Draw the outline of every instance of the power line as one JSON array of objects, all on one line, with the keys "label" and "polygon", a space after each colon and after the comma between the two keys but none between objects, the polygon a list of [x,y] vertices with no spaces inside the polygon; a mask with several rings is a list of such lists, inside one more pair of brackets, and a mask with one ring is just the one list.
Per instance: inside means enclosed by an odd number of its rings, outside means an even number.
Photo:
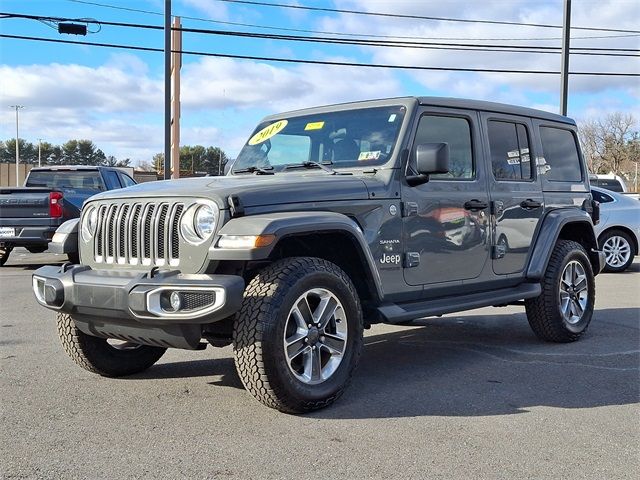
[{"label": "power line", "polygon": [[[298,5],[275,3],[270,3],[252,0],[214,0],[219,2],[260,6],[325,12],[336,13],[341,13],[370,16],[412,19],[453,22],[491,24],[500,25],[522,26],[544,28],[551,28],[562,29],[561,25],[542,24],[507,21],[464,19],[460,18],[426,16],[406,14],[397,14],[377,12],[371,12],[343,9],[335,9],[324,7],[314,7],[302,5]],[[640,30],[613,29],[609,28],[583,27],[572,27],[572,29],[594,31],[604,31],[624,33],[640,33]]]},{"label": "power line", "polygon": [[[562,37],[538,37],[516,38],[492,38],[482,37],[478,38],[460,37],[435,37],[413,36],[393,35],[371,34],[347,32],[340,32],[306,29],[302,29],[253,24],[249,23],[214,20],[198,17],[175,14],[185,20],[190,20],[225,25],[237,26],[270,30],[329,35],[340,35],[352,37],[358,37],[392,39],[423,40],[489,41],[540,41],[561,40]],[[91,5],[118,10],[140,13],[159,16],[163,16],[163,13],[154,11],[119,6],[84,0],[66,0],[74,3]],[[640,33],[633,34],[590,36],[572,36],[572,40],[609,39],[639,37]]]},{"label": "power line", "polygon": [[[480,44],[472,45],[461,43],[409,42],[405,42],[386,40],[361,40],[330,37],[316,37],[261,33],[255,32],[244,32],[181,27],[172,29],[191,33],[275,40],[364,46],[396,48],[411,48],[441,50],[475,51],[490,52],[525,53],[541,53],[560,54],[560,47],[528,45],[502,45]],[[570,51],[576,55],[620,56],[629,57],[635,57],[640,50],[632,49],[591,47],[575,47]],[[146,29],[163,30],[162,26],[124,22],[114,22],[93,20],[96,24],[123,27],[129,27]],[[18,18],[24,18],[42,21],[73,21],[77,19],[57,17],[46,17],[23,14],[8,14]],[[598,53],[600,52],[618,52],[616,53]],[[1,16],[6,12],[0,12]]]},{"label": "power line", "polygon": [[[240,55],[184,50],[176,50],[175,53],[181,53],[187,55],[192,55],[272,62],[304,64],[340,66],[371,68],[379,68],[407,70],[451,71],[458,72],[493,73],[528,74],[553,75],[560,74],[556,71],[542,70],[489,69],[456,67],[441,67],[406,65],[371,64],[367,63],[344,62],[272,57]],[[163,52],[161,48],[93,42],[73,40],[52,39],[48,38],[5,34],[0,34],[0,38],[7,38],[56,43],[84,45],[154,52]],[[572,75],[585,76],[640,77],[640,73],[614,72],[568,72]]]}]

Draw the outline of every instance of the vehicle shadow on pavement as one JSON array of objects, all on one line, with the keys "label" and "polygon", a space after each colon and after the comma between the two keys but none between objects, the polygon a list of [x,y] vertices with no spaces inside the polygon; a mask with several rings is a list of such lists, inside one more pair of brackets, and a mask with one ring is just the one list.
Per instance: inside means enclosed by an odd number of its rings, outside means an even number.
[{"label": "vehicle shadow on pavement", "polygon": [[150,369],[144,372],[127,377],[127,379],[159,379],[193,377],[202,377],[221,376],[219,380],[208,382],[210,385],[223,386],[241,389],[244,389],[240,379],[237,374],[235,367],[233,358],[220,358],[218,359],[209,359],[194,361],[185,361],[169,363],[160,363],[155,365]]},{"label": "vehicle shadow on pavement", "polygon": [[344,396],[334,406],[308,415],[316,418],[337,419],[351,419],[426,416],[477,416],[525,413],[531,407],[582,408],[637,403],[640,399],[638,377],[640,358],[639,312],[637,308],[597,310],[590,329],[580,341],[569,344],[556,344],[539,341],[530,330],[524,314],[500,314],[493,316],[471,316],[421,320],[423,327],[395,333],[367,336],[360,366]]}]

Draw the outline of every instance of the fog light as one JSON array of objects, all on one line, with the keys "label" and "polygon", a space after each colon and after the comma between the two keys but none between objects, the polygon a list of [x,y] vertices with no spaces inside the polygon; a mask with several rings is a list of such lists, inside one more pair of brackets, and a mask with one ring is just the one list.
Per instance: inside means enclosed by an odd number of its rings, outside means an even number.
[{"label": "fog light", "polygon": [[165,312],[170,313],[174,313],[179,311],[182,307],[183,302],[182,300],[182,296],[179,291],[166,291],[161,294],[160,299],[160,303],[161,309]]},{"label": "fog light", "polygon": [[181,296],[177,291],[173,291],[170,296],[170,304],[173,311],[176,311],[180,310],[182,303]]}]

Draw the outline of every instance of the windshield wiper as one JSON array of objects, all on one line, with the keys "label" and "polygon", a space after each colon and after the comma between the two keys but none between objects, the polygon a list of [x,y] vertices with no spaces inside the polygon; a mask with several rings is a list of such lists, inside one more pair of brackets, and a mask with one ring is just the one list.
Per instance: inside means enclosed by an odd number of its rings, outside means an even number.
[{"label": "windshield wiper", "polygon": [[313,161],[306,161],[298,164],[292,164],[284,166],[284,170],[291,169],[299,168],[303,168],[310,169],[319,168],[333,175],[351,175],[351,172],[340,172],[333,169],[329,167],[324,164]]},{"label": "windshield wiper", "polygon": [[273,170],[273,167],[266,167],[262,168],[260,167],[252,166],[247,168],[241,169],[233,170],[233,173],[254,173],[257,175],[274,175],[274,173],[269,170]]}]

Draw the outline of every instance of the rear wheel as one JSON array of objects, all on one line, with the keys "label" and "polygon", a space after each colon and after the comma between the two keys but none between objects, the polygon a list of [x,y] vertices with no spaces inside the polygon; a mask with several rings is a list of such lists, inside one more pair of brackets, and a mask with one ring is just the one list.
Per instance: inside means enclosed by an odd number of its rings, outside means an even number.
[{"label": "rear wheel", "polygon": [[251,281],[246,290],[244,302],[235,322],[233,337],[236,366],[243,384],[254,397],[267,406],[289,413],[301,413],[321,408],[334,402],[344,391],[358,362],[363,343],[362,311],[355,287],[347,275],[335,264],[318,258],[302,257],[281,260],[266,268]]},{"label": "rear wheel", "polygon": [[527,317],[530,325],[535,334],[543,340],[555,342],[569,342],[577,340],[587,329],[592,317],[595,300],[595,281],[590,261],[583,246],[576,242],[567,240],[558,240],[550,259],[542,283],[542,292],[540,296],[525,301]]},{"label": "rear wheel", "polygon": [[81,367],[91,372],[110,377],[117,377],[129,375],[141,372],[149,368],[160,359],[165,352],[166,348],[149,346],[126,342],[118,342],[88,335],[78,329],[70,315],[59,313],[57,317],[57,331],[65,351],[74,362]]},{"label": "rear wheel", "polygon": [[10,247],[3,247],[1,248],[0,249],[0,266],[3,266],[6,262],[7,261],[12,250],[12,248]]},{"label": "rear wheel", "polygon": [[624,271],[630,266],[633,261],[633,246],[631,238],[626,232],[619,230],[609,230],[602,235],[599,240],[600,247],[605,254],[605,258],[606,262],[604,270],[607,272],[611,272],[615,273]]}]

